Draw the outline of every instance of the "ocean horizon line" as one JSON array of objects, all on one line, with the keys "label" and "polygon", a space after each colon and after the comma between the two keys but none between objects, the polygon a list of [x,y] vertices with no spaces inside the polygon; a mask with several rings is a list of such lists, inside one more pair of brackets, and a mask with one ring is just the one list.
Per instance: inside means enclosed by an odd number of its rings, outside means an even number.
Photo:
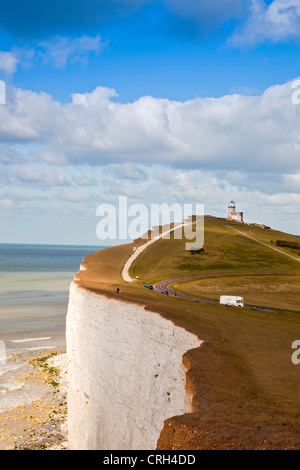
[{"label": "ocean horizon line", "polygon": [[84,247],[103,248],[108,248],[113,246],[115,245],[95,245],[89,244],[91,245],[81,244],[65,244],[45,243],[27,243],[7,242],[0,242],[0,246],[30,246],[35,247],[33,246],[41,247],[45,246],[49,247],[53,246],[54,247],[81,247],[86,248]]}]

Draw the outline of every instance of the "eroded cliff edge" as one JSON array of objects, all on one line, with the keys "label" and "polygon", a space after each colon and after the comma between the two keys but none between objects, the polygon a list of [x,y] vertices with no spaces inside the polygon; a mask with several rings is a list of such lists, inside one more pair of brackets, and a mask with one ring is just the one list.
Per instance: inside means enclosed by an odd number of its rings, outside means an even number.
[{"label": "eroded cliff edge", "polygon": [[183,361],[184,354],[189,350],[200,346],[201,342],[197,336],[176,325],[156,312],[146,310],[144,306],[107,297],[82,288],[74,282],[71,286],[66,331],[69,364],[68,419],[70,448],[74,449],[137,450],[142,449],[155,450],[165,419],[192,411],[190,394],[186,386],[186,371]]}]

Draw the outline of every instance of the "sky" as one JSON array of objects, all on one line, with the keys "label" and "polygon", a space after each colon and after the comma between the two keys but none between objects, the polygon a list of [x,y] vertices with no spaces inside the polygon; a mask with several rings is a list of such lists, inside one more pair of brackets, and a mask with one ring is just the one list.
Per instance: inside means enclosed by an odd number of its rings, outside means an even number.
[{"label": "sky", "polygon": [[26,1],[12,0],[1,5],[0,26],[0,79],[6,84],[6,104],[0,104],[0,243],[39,243],[103,245],[120,243],[115,240],[99,240],[96,233],[98,205],[111,204],[118,209],[119,196],[128,196],[128,204],[204,204],[206,214],[226,218],[228,201],[234,200],[245,221],[263,223],[275,229],[300,235],[300,0],[145,0],[30,0]]}]

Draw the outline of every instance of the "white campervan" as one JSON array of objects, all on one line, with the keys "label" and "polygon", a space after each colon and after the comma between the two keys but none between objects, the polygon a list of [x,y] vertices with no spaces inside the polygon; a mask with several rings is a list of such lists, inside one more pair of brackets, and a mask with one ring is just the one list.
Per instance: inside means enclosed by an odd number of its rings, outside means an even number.
[{"label": "white campervan", "polygon": [[220,296],[220,304],[233,306],[244,307],[244,300],[242,297],[236,296],[228,296],[222,295],[224,296]]}]

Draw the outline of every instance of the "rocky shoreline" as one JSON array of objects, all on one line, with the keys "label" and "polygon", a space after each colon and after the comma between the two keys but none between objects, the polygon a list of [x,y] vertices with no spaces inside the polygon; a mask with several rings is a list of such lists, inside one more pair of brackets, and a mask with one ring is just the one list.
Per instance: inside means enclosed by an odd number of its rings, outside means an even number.
[{"label": "rocky shoreline", "polygon": [[[67,384],[67,357],[64,350],[53,350],[45,349],[37,355],[35,351],[26,351],[9,354],[7,358],[8,366],[18,362],[18,367],[2,375],[2,383],[8,383],[7,389],[1,390],[0,399],[9,393],[13,394],[13,406],[8,407],[0,412],[0,450],[68,450],[67,429],[67,404],[66,400]],[[26,385],[26,398],[23,394]]]}]

